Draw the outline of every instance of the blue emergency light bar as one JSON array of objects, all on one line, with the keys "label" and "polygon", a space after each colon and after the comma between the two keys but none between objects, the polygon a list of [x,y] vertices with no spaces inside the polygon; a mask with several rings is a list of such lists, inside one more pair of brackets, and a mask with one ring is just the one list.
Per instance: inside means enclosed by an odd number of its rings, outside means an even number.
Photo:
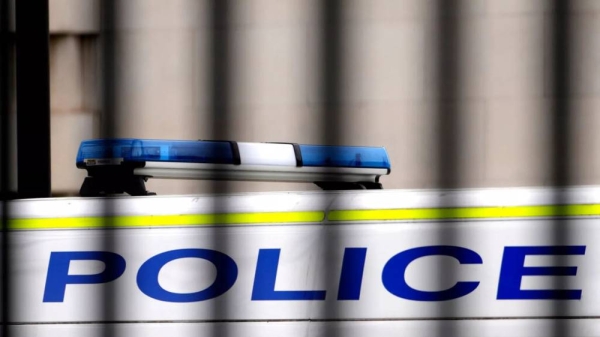
[{"label": "blue emergency light bar", "polygon": [[[126,162],[170,162],[216,164],[242,164],[237,142],[221,141],[183,141],[128,139],[119,139],[109,140],[99,139],[83,141],[80,146],[77,158],[77,165],[98,165],[115,163],[115,160]],[[315,145],[296,145],[300,148],[294,149],[295,144],[266,143],[243,143],[253,145],[251,156],[265,158],[260,164],[267,165],[281,165],[281,157],[284,153],[280,151],[274,152],[275,148],[283,145],[289,147],[286,157],[294,156],[296,166],[325,167],[346,167],[391,169],[387,153],[384,147],[325,146]],[[269,154],[278,154],[277,158],[269,158]]]},{"label": "blue emergency light bar", "polygon": [[99,139],[82,141],[76,160],[77,167],[88,170],[89,179],[102,176],[103,184],[111,183],[110,176],[123,178],[123,174],[135,177],[152,178],[267,181],[312,182],[326,189],[347,189],[349,185],[359,184],[363,188],[380,188],[379,176],[389,174],[391,168],[389,158],[385,149],[381,147],[303,145],[288,143],[252,143],[228,141],[200,141],[133,139]]}]

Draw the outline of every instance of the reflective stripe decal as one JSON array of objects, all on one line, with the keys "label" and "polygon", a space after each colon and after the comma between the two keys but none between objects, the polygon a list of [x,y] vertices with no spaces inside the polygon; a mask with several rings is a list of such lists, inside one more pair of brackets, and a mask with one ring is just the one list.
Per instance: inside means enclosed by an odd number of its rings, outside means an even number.
[{"label": "reflective stripe decal", "polygon": [[398,221],[407,220],[437,220],[470,219],[513,218],[526,218],[560,216],[600,216],[600,204],[575,204],[571,205],[564,205],[554,206],[550,205],[528,206],[484,207],[433,208],[395,209],[365,210],[333,210],[328,213],[328,221],[361,221],[394,220]]},{"label": "reflective stripe decal", "polygon": [[[223,225],[267,225],[291,223],[318,223],[324,221],[325,213],[321,211],[303,211],[301,212],[276,212],[172,215],[96,217],[53,218],[27,218],[11,219],[9,225],[11,230],[66,229],[130,228],[141,227],[177,227]],[[585,216],[600,216],[600,204],[575,204],[573,205],[553,206],[549,205],[529,206],[483,207],[433,208],[362,210],[333,210],[328,213],[327,219],[332,222],[373,221],[447,220],[464,219],[532,218],[539,217],[564,216],[576,217]]]},{"label": "reflective stripe decal", "polygon": [[113,228],[146,227],[161,227],[198,226],[246,224],[270,224],[293,223],[316,223],[324,220],[324,211],[305,211],[303,212],[282,212],[248,213],[206,214],[176,215],[134,216],[96,217],[62,218],[26,218],[12,219],[8,222],[11,230],[61,229],[95,229],[108,227]]}]

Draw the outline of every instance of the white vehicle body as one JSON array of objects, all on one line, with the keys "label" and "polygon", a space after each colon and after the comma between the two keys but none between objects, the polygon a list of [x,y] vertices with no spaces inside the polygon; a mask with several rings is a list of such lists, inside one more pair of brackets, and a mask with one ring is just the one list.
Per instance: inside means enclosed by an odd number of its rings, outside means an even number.
[{"label": "white vehicle body", "polygon": [[[526,188],[443,191],[372,191],[257,193],[222,196],[170,196],[110,198],[67,198],[12,201],[10,205],[11,330],[18,336],[187,336],[210,335],[249,336],[551,336],[557,330],[580,336],[600,336],[600,272],[600,187],[582,187],[560,191],[560,199],[552,189]],[[567,202],[561,207],[553,207],[559,199]]]}]

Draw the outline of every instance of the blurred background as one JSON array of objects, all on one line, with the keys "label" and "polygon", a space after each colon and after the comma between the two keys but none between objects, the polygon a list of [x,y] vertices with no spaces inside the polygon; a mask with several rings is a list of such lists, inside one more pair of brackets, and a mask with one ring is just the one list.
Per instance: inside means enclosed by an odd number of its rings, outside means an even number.
[{"label": "blurred background", "polygon": [[[391,156],[393,173],[382,180],[385,188],[545,186],[557,183],[554,166],[566,152],[571,185],[600,184],[600,0],[571,0],[565,14],[568,26],[567,77],[556,76],[556,18],[552,0],[479,0],[447,1],[454,6],[446,12],[438,0],[341,0],[332,42],[323,33],[322,1],[306,0],[229,0],[224,18],[215,25],[209,1],[195,0],[114,0],[111,47],[114,52],[113,86],[114,136],[168,139],[226,139],[255,142],[285,142],[385,146]],[[99,137],[106,120],[103,107],[104,47],[103,0],[49,0],[51,141],[51,178],[53,195],[76,195],[86,173],[74,166],[80,140]],[[150,181],[147,189],[160,194],[184,194],[210,191],[210,185],[192,181]],[[557,153],[555,112],[557,86],[568,103],[569,123],[565,125],[569,151]],[[323,52],[334,42],[337,57],[324,63],[336,66],[337,90],[334,104],[325,104],[331,91],[324,90]],[[302,190],[312,186],[245,182],[231,185],[234,191]],[[221,121],[212,99],[220,94],[210,91],[218,76],[225,76],[227,112]],[[226,71],[214,74],[214,63],[220,61],[211,48],[216,43],[226,51]],[[336,111],[333,121],[323,117],[331,107]],[[213,126],[220,125],[222,133],[216,135]],[[563,87],[555,81],[570,81]],[[447,111],[450,119],[439,118]]]}]

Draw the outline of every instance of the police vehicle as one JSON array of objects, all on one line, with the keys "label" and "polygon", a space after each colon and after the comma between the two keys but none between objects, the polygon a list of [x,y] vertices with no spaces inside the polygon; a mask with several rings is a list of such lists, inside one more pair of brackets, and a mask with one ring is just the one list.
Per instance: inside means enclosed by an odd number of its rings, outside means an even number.
[{"label": "police vehicle", "polygon": [[[77,157],[77,166],[88,171],[79,197],[13,201],[10,205],[11,331],[18,336],[197,336],[201,335],[262,336],[549,336],[565,331],[578,336],[600,336],[600,246],[600,189],[594,186],[555,190],[540,188],[460,190],[383,190],[379,178],[390,173],[390,162],[385,148],[212,141],[175,141],[119,139],[83,141]],[[157,178],[313,182],[324,191],[232,194],[216,196],[156,196],[146,190],[145,181]]]}]

